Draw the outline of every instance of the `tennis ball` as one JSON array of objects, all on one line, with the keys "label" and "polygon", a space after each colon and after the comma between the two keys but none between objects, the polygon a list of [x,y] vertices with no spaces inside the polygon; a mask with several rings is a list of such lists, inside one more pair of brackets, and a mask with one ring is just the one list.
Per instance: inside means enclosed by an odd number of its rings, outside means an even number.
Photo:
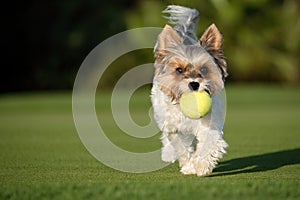
[{"label": "tennis ball", "polygon": [[181,98],[180,99],[180,108],[183,114],[188,117],[192,119],[198,119],[208,114],[211,108],[212,102],[210,95],[206,92],[204,91],[200,91],[202,92],[191,92],[182,94]]}]

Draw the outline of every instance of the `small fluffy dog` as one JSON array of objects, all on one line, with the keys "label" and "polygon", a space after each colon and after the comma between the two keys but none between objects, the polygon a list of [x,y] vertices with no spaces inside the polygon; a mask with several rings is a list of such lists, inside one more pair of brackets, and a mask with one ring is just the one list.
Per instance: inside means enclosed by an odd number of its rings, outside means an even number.
[{"label": "small fluffy dog", "polygon": [[[169,23],[174,25],[174,29],[170,25],[166,25],[158,37],[157,43],[154,48],[155,64],[155,71],[151,96],[154,113],[154,117],[162,133],[161,141],[163,145],[161,158],[164,162],[174,162],[178,159],[182,174],[195,174],[202,176],[210,174],[216,165],[218,160],[226,153],[225,148],[229,145],[222,139],[224,120],[224,107],[222,99],[222,92],[224,88],[224,80],[227,75],[226,68],[227,65],[223,53],[223,42],[222,35],[214,24],[208,27],[199,40],[196,35],[198,19],[198,10],[172,5],[162,12],[169,14]],[[197,120],[187,118],[180,110],[179,103],[180,96],[184,93],[203,90],[209,93],[212,99],[212,108],[209,114],[204,117]]]}]

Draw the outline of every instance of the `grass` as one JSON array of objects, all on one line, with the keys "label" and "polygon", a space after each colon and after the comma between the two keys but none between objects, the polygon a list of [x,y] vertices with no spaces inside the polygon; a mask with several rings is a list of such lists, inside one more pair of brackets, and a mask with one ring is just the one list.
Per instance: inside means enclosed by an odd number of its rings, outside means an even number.
[{"label": "grass", "polygon": [[[207,177],[185,176],[179,173],[178,163],[170,165],[163,169],[151,173],[135,174],[120,172],[105,166],[92,157],[87,151],[80,141],[75,128],[72,117],[71,93],[49,93],[13,94],[0,96],[0,199],[300,199],[300,134],[299,130],[300,108],[300,89],[292,87],[256,85],[233,86],[229,85],[226,90],[227,98],[227,112],[225,128],[225,138],[230,146],[226,155],[212,174]],[[110,110],[109,94],[102,94],[97,96],[96,103],[97,114],[105,132],[109,132],[108,137],[117,145],[128,150],[139,152],[149,151],[160,148],[159,135],[144,139],[135,139],[124,135],[114,122]],[[147,115],[150,104],[147,91],[142,90],[135,93],[130,104],[133,119],[139,124],[145,124],[150,121]]]}]

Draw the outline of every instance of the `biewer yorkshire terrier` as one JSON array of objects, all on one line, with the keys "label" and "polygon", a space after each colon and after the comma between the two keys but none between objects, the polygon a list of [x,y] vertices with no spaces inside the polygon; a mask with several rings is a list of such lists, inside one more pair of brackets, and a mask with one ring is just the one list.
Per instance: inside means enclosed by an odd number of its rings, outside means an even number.
[{"label": "biewer yorkshire terrier", "polygon": [[[224,82],[227,75],[226,69],[227,65],[224,57],[223,48],[223,39],[221,34],[214,24],[210,25],[198,40],[196,32],[199,15],[197,10],[180,6],[170,5],[162,12],[169,15],[167,18],[174,27],[166,25],[158,37],[157,42],[154,48],[155,64],[155,71],[151,93],[151,97],[154,113],[154,117],[162,133],[161,141],[163,145],[161,157],[163,161],[172,163],[178,160],[182,174],[195,174],[199,176],[204,176],[210,174],[216,166],[217,162],[226,152],[225,150],[228,145],[223,139],[224,111],[224,103],[222,99],[222,91],[224,91]],[[181,95],[192,91],[206,91],[212,97],[212,107],[208,115],[199,119],[191,119],[183,115],[180,109],[179,102]]]}]

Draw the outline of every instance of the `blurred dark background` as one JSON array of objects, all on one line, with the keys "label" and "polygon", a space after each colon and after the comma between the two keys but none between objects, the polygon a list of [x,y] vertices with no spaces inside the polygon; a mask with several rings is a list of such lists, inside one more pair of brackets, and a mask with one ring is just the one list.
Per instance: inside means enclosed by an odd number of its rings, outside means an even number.
[{"label": "blurred dark background", "polygon": [[[196,8],[200,11],[199,35],[212,23],[216,24],[223,34],[225,41],[225,52],[228,62],[228,70],[230,74],[228,81],[233,83],[248,82],[256,82],[300,85],[300,0],[201,0],[192,2],[180,0],[151,1],[131,0],[113,0],[109,1],[89,0],[30,0],[28,1],[8,1],[2,5],[1,30],[2,64],[0,93],[23,91],[42,90],[65,90],[72,89],[76,74],[83,60],[94,47],[107,38],[122,31],[133,28],[154,26],[155,27],[163,27],[166,22],[162,17],[161,12],[168,4],[176,4]],[[151,50],[141,53],[128,55],[126,59],[130,62],[130,67],[154,60]],[[117,78],[113,69],[106,81],[112,81]],[[123,67],[123,62],[116,62],[114,68],[119,69]],[[111,87],[108,83],[105,87]]]}]

